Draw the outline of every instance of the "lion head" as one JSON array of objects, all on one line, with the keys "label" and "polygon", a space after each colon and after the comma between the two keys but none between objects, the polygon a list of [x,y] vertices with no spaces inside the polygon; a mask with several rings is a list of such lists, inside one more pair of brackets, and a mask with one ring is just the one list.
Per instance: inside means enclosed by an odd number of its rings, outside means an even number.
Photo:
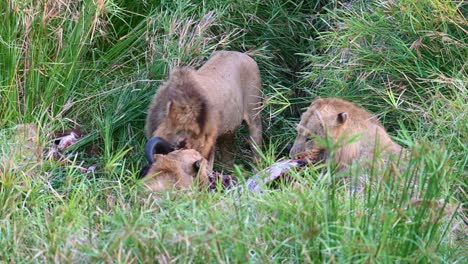
[{"label": "lion head", "polygon": [[160,137],[167,141],[177,149],[194,149],[198,151],[206,158],[208,158],[216,139],[217,129],[217,117],[209,103],[206,95],[201,92],[199,85],[194,76],[194,69],[187,67],[183,67],[172,72],[169,79],[162,86],[154,97],[149,109],[145,129],[148,138]]},{"label": "lion head", "polygon": [[399,155],[401,148],[398,144],[394,143],[376,117],[371,114],[364,109],[359,107],[352,103],[338,98],[316,98],[312,103],[306,112],[301,116],[301,120],[297,127],[297,137],[290,151],[290,156],[300,156],[304,153],[314,152],[318,153],[323,152],[326,157],[330,154],[331,146],[335,150],[334,157],[334,161],[342,168],[356,161],[371,161],[375,153],[384,154],[383,157],[389,154]]},{"label": "lion head", "polygon": [[209,163],[200,153],[192,149],[182,149],[173,151],[168,142],[160,138],[153,138],[153,142],[149,141],[151,146],[147,146],[147,157],[150,164],[148,168],[142,170],[142,175],[145,179],[145,186],[149,189],[158,192],[164,191],[172,189],[183,190],[188,189],[193,186],[197,186],[203,188],[209,184],[209,180],[207,168]]},{"label": "lion head", "polygon": [[336,107],[330,102],[328,100],[319,98],[314,101],[305,113],[302,114],[300,122],[296,127],[297,135],[296,139],[290,151],[290,156],[295,156],[296,154],[315,149],[324,149],[323,143],[327,136],[332,139],[337,140],[342,136],[348,121],[348,110]]}]

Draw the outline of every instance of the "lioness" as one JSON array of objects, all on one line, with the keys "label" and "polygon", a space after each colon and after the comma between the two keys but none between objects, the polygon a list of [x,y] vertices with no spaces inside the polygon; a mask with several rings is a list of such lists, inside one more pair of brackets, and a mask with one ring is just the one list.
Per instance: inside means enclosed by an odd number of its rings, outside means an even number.
[{"label": "lioness", "polygon": [[[261,102],[261,81],[258,67],[255,61],[247,55],[239,52],[221,51],[215,53],[200,69],[196,70],[190,67],[184,67],[173,70],[170,75],[169,80],[163,83],[155,95],[148,111],[145,128],[146,136],[150,139],[146,145],[147,156],[152,154],[154,147],[151,142],[151,138],[158,137],[165,139],[176,149],[181,148],[193,149],[201,153],[203,157],[209,161],[208,169],[213,169],[214,153],[214,147],[217,139],[219,143],[232,142],[234,134],[244,120],[248,126],[250,137],[254,144],[260,147],[262,142],[262,127],[259,110]],[[234,144],[217,144],[225,147],[219,150],[226,154],[230,152],[226,149]]]},{"label": "lioness", "polygon": [[316,98],[312,103],[306,112],[302,114],[300,122],[296,129],[298,134],[290,153],[291,157],[302,156],[307,156],[309,152],[314,151],[317,153],[323,152],[327,157],[327,149],[319,142],[324,142],[327,135],[333,142],[337,148],[335,152],[334,160],[339,170],[343,169],[355,163],[371,162],[376,154],[386,160],[392,156],[398,157],[403,149],[392,140],[380,123],[377,118],[365,110],[348,101],[336,98]]},{"label": "lioness", "polygon": [[[153,162],[150,165],[145,177],[145,186],[152,191],[159,192],[166,191],[171,189],[184,190],[189,189],[192,185],[200,188],[208,187],[210,183],[207,170],[208,162],[200,153],[192,149],[182,149],[163,154],[155,154],[152,159]],[[158,148],[162,147],[159,144],[165,144],[160,141],[156,143]]]},{"label": "lioness", "polygon": [[148,158],[152,163],[143,169],[141,174],[145,179],[145,186],[149,189],[156,192],[160,192],[172,189],[181,190],[185,190],[191,187],[195,187],[199,189],[216,190],[220,187],[224,189],[229,189],[237,184],[236,179],[229,175],[224,175],[220,173],[208,173],[208,161],[198,152],[192,149],[183,149],[173,151],[168,142],[160,138],[155,138],[155,152],[160,153]]}]

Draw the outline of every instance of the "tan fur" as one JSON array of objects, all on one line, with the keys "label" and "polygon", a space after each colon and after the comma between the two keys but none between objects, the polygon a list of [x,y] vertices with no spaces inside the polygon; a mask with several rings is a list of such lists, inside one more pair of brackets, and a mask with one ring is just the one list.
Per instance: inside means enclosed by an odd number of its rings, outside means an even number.
[{"label": "tan fur", "polygon": [[[192,149],[185,149],[183,150],[177,150],[165,155],[155,155],[155,163],[152,164],[145,179],[147,188],[153,191],[158,192],[166,191],[171,189],[184,190],[188,189],[192,186],[197,186],[201,188],[208,186],[209,182],[207,169],[208,163],[199,152]],[[199,169],[198,171],[194,165],[197,163]]]},{"label": "tan fur", "polygon": [[305,153],[318,149],[326,151],[326,147],[320,144],[321,139],[325,139],[327,134],[331,139],[336,147],[334,160],[340,169],[346,168],[354,163],[360,163],[372,161],[376,153],[385,160],[392,156],[399,157],[402,148],[392,140],[374,115],[350,102],[336,98],[319,98],[314,100],[306,112],[301,116],[301,120],[296,129],[298,134],[290,153],[291,156],[303,155]]},{"label": "tan fur", "polygon": [[155,137],[160,137],[166,140],[177,148],[188,148],[198,150],[209,162],[209,169],[213,167],[214,147],[217,140],[225,135],[231,135],[236,132],[243,120],[248,124],[251,141],[261,147],[262,129],[260,115],[258,108],[261,104],[261,81],[258,67],[254,60],[247,55],[242,53],[229,51],[216,52],[198,71],[188,67],[178,68],[171,72],[169,79],[158,89],[149,108],[146,122],[145,131],[148,138]]}]

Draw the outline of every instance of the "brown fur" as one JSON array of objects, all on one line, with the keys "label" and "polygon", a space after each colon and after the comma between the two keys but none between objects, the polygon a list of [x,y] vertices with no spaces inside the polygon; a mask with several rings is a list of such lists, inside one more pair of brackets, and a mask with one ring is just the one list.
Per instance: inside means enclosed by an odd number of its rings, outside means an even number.
[{"label": "brown fur", "polygon": [[309,108],[302,116],[299,124],[296,129],[298,134],[290,153],[291,156],[302,155],[307,152],[319,150],[327,151],[325,146],[321,145],[319,139],[325,139],[327,134],[332,140],[336,147],[334,160],[340,169],[346,168],[356,162],[360,163],[372,161],[375,155],[378,154],[386,161],[392,155],[398,157],[403,149],[392,140],[375,116],[363,109],[350,102],[336,98],[319,98],[314,100]]},{"label": "brown fur", "polygon": [[155,163],[152,164],[145,179],[147,188],[153,191],[158,192],[166,191],[171,189],[184,190],[188,189],[193,185],[201,188],[209,186],[209,179],[207,169],[208,163],[199,152],[192,149],[185,149],[181,150],[177,150],[165,155],[155,154]]},{"label": "brown fur", "polygon": [[158,89],[149,108],[146,122],[145,131],[148,138],[155,137],[160,137],[166,140],[177,148],[186,148],[198,150],[209,162],[209,169],[213,167],[214,147],[217,139],[234,132],[238,130],[243,120],[248,124],[251,141],[261,147],[262,131],[260,115],[257,109],[261,103],[261,82],[258,67],[254,60],[247,55],[242,53],[229,51],[216,52],[198,71],[188,67],[178,68],[171,72],[169,79]]}]

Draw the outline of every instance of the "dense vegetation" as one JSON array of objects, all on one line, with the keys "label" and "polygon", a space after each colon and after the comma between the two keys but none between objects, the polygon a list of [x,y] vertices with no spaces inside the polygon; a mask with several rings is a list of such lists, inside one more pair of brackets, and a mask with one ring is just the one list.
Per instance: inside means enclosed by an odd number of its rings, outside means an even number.
[{"label": "dense vegetation", "polygon": [[[466,197],[468,124],[467,115],[467,5],[462,1],[437,0],[343,1],[228,0],[216,1],[57,0],[0,1],[0,227],[0,262],[182,262],[396,262],[467,262]],[[351,193],[335,178],[330,164],[291,174],[295,183],[286,183],[261,195],[250,195],[236,191],[211,193],[169,193],[158,201],[142,190],[137,170],[145,163],[142,153],[145,111],[154,92],[173,67],[180,65],[200,66],[213,51],[226,49],[250,52],[260,66],[264,91],[264,163],[251,165],[244,132],[239,133],[239,165],[234,172],[241,179],[269,165],[285,154],[285,147],[295,136],[294,127],[303,111],[316,96],[335,96],[356,102],[376,114],[397,142],[413,152],[409,168],[399,177],[386,179],[387,172],[370,173],[370,187],[360,194]],[[45,157],[39,160],[14,150],[25,142],[15,141],[16,125],[31,123],[39,127],[39,144],[47,149],[55,132],[80,127],[84,136],[80,142],[67,150],[67,162]],[[95,172],[83,174],[79,168],[98,165]]]}]

